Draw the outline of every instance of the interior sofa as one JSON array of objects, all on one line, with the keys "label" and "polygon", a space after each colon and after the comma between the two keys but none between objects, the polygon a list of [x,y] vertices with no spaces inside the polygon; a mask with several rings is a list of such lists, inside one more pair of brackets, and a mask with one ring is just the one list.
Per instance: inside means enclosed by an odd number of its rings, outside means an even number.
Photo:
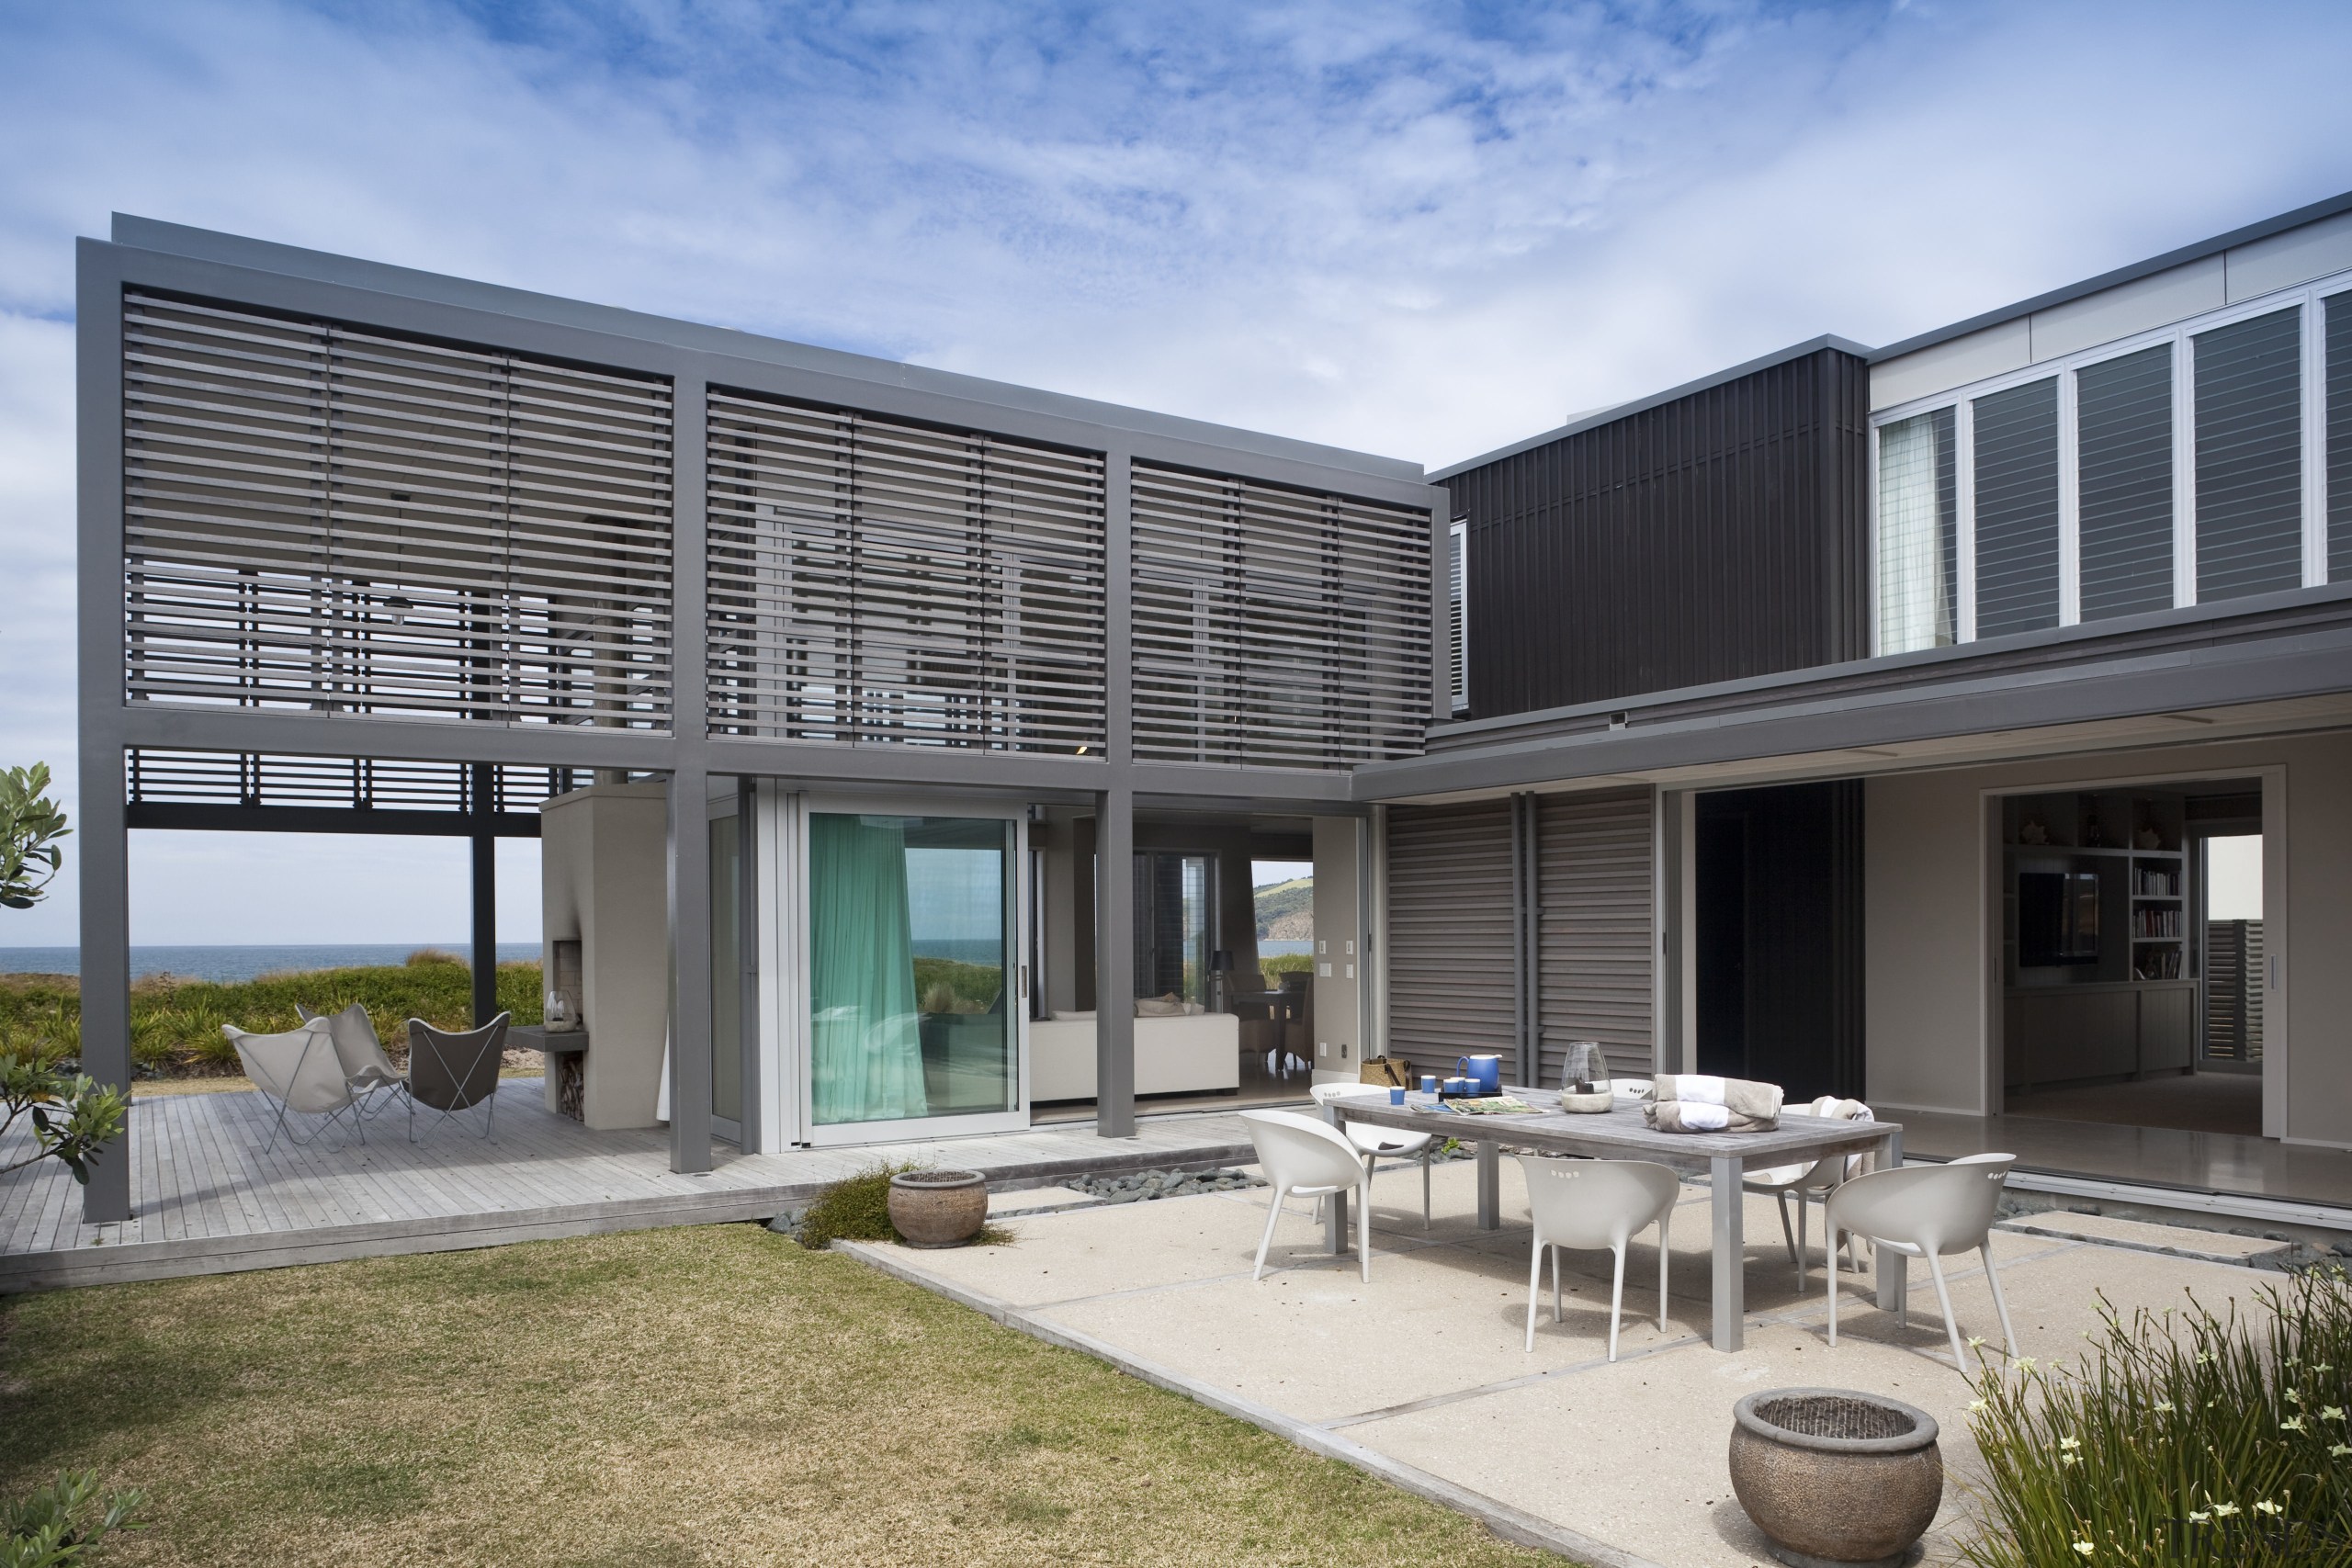
[{"label": "interior sofa", "polygon": [[[1239,1021],[1232,1014],[1206,1012],[1177,1016],[1138,1016],[1135,1021],[1135,1092],[1138,1095],[1211,1092],[1238,1089],[1239,1083]],[[1096,1021],[1091,1012],[1062,1014],[1029,1024],[1030,1098],[1033,1102],[1093,1099],[1097,1094]]]}]

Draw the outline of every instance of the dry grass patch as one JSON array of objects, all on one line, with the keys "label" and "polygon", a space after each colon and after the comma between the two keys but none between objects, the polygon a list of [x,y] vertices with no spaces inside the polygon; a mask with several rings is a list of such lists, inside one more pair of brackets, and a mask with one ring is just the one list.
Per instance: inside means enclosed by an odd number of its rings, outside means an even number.
[{"label": "dry grass patch", "polygon": [[0,1306],[0,1492],[19,1493],[64,1467],[95,1467],[111,1486],[144,1487],[153,1525],[107,1558],[125,1564],[476,1562],[525,1564],[1288,1563],[1532,1564],[1558,1560],[1498,1542],[1475,1523],[1076,1354],[1044,1346],[925,1292],[749,1225],[657,1232],[25,1297]]}]

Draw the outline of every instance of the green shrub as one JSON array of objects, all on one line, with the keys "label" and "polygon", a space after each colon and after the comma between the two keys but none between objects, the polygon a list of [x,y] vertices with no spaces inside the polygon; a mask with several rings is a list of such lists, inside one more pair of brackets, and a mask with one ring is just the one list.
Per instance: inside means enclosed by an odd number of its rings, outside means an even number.
[{"label": "green shrub", "polygon": [[1309,954],[1281,954],[1261,957],[1260,967],[1269,990],[1280,990],[1283,985],[1281,976],[1286,974],[1313,974],[1316,960]]},{"label": "green shrub", "polygon": [[2352,1306],[2344,1271],[2335,1269],[2257,1291],[2261,1310],[2250,1322],[2233,1304],[2223,1317],[2195,1302],[2158,1315],[2142,1308],[2126,1324],[2101,1297],[2102,1329],[2075,1364],[1981,1364],[1971,1421],[1988,1478],[1964,1558],[1980,1568],[2051,1568],[2063,1564],[2232,1565],[2262,1563],[2352,1564]]},{"label": "green shrub", "polygon": [[[238,1059],[220,1030],[227,1023],[253,1032],[279,1032],[298,1026],[297,1003],[328,1013],[357,1001],[367,1008],[389,1050],[405,1051],[406,1021],[412,1015],[453,1031],[472,1026],[471,969],[454,955],[428,949],[412,954],[404,964],[271,974],[246,982],[219,983],[153,976],[134,984],[130,1002],[133,1061],[153,1073],[236,1071]],[[51,1061],[79,1053],[79,982],[73,976],[0,976],[0,1048]],[[544,1012],[539,964],[527,961],[501,964],[497,976],[498,1000],[520,1024],[537,1024]]]},{"label": "green shrub", "polygon": [[[834,1240],[896,1241],[900,1239],[889,1217],[888,1204],[892,1177],[926,1168],[922,1163],[884,1161],[824,1188],[801,1213],[795,1235],[802,1246],[813,1250],[828,1247]],[[987,1225],[973,1238],[973,1245],[1004,1245],[1012,1239],[1009,1233],[994,1225]]]},{"label": "green shrub", "polygon": [[51,1487],[20,1503],[0,1504],[0,1529],[6,1529],[5,1541],[0,1541],[0,1568],[64,1568],[94,1558],[90,1549],[113,1531],[141,1528],[134,1515],[144,1499],[137,1490],[114,1494],[99,1504],[95,1472],[62,1472]]}]

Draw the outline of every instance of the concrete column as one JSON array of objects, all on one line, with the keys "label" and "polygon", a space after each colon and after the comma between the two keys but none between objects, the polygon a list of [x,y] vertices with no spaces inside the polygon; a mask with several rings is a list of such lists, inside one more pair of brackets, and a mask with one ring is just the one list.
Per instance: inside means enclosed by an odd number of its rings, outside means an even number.
[{"label": "concrete column", "polygon": [[668,928],[670,942],[670,1118],[672,1169],[682,1174],[710,1170],[713,1039],[709,836],[707,804],[708,779],[704,773],[679,772],[670,779],[667,806]]},{"label": "concrete column", "polygon": [[1095,927],[1098,1133],[1106,1138],[1135,1135],[1134,1049],[1134,841],[1132,793],[1122,787],[1097,795]]},{"label": "concrete column", "polygon": [[[123,753],[117,746],[92,747],[86,736],[80,756],[80,799],[66,848],[79,860],[80,920],[81,1070],[96,1081],[130,1091],[131,1081],[129,1017],[130,964]],[[120,1140],[92,1162],[83,1198],[83,1219],[91,1224],[120,1222],[131,1217],[130,1133],[128,1125]]]}]

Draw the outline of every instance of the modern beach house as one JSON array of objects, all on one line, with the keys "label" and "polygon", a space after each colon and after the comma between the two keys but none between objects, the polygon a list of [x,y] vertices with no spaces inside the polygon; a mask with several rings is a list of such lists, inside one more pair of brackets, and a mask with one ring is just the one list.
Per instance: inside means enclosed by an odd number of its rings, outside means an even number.
[{"label": "modern beach house", "polygon": [[[446,833],[474,841],[480,943],[495,837],[542,838],[548,975],[585,1026],[549,1058],[549,1101],[594,1128],[668,1124],[673,1168],[707,1169],[717,1142],[749,1151],[1001,1132],[1074,1113],[1117,1138],[1157,1108],[1292,1096],[1377,1054],[1433,1066],[1498,1050],[1519,1081],[1555,1083],[1569,1041],[1599,1040],[1623,1068],[1721,1071],[1865,1098],[1907,1123],[1915,1154],[2009,1146],[2057,1179],[2351,1204],[2352,828],[2352,195],[1879,350],[1826,337],[1542,434],[1448,470],[126,216],[80,256],[81,846],[85,1067],[128,1081],[126,833],[136,827]],[[1258,965],[1252,865],[1313,862],[1314,971],[1278,986]],[[106,1161],[87,1191],[92,1219],[127,1211],[126,1162]]]}]

